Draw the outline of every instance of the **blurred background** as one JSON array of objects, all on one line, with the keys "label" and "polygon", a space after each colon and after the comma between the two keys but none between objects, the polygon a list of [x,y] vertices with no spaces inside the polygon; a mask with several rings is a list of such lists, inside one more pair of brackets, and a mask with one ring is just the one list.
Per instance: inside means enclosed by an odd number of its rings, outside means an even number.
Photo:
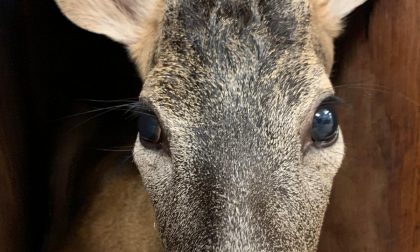
[{"label": "blurred background", "polygon": [[[124,111],[113,108],[129,100],[135,100],[140,91],[141,83],[133,66],[128,60],[125,50],[122,46],[104,37],[88,33],[76,27],[63,17],[52,0],[0,0],[0,7],[0,251],[43,251],[47,246],[43,243],[58,242],[66,237],[71,228],[69,223],[75,220],[81,213],[104,171],[95,167],[109,154],[119,155],[122,163],[130,164],[128,147],[120,148],[132,144],[136,134],[135,123]],[[123,148],[126,152],[115,151]]]},{"label": "blurred background", "polygon": [[[92,200],[112,186],[116,177],[121,185],[127,184],[131,191],[120,191],[116,194],[132,193],[142,188],[136,186],[138,174],[131,161],[130,150],[136,135],[135,122],[124,105],[136,100],[141,88],[141,82],[123,47],[102,36],[89,33],[77,28],[62,16],[52,0],[0,0],[0,251],[43,251],[62,247],[70,241],[88,239],[74,235],[92,210]],[[376,0],[364,5],[348,18],[348,30],[337,42],[336,66],[332,77],[338,94],[345,102],[340,111],[340,118],[347,145],[347,155],[342,168],[336,178],[320,242],[319,251],[365,251],[420,252],[420,0]],[[136,224],[136,217],[124,212],[126,208],[122,202],[107,202]],[[105,202],[101,211],[108,212]],[[122,241],[122,237],[108,237]]]}]

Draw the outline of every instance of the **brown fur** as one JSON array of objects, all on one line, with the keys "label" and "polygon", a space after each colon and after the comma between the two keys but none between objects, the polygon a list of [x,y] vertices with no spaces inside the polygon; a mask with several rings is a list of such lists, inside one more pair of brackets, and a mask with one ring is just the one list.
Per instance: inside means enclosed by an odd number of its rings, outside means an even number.
[{"label": "brown fur", "polygon": [[150,29],[147,25],[155,22],[151,21],[156,17],[149,14],[155,14],[154,9],[159,6],[152,0],[143,1],[131,0],[121,1],[109,0],[105,1],[99,0],[90,0],[86,1],[72,0],[56,0],[63,12],[65,12],[68,18],[83,28],[93,32],[109,36],[119,42],[127,44],[138,41],[141,37],[143,29]]},{"label": "brown fur", "polygon": [[[103,176],[99,185],[84,213],[79,216],[72,225],[72,229],[60,251],[121,251],[121,247],[126,251],[160,251],[161,248],[158,235],[154,225],[154,220],[153,211],[149,199],[139,178],[139,174],[131,164],[127,164],[122,167],[119,165],[120,155],[114,154],[108,154],[95,169],[107,169],[109,170]],[[108,167],[119,167],[120,171],[110,171]]]},{"label": "brown fur", "polygon": [[143,78],[145,78],[145,74],[149,72],[152,58],[154,52],[156,48],[156,44],[159,38],[161,26],[161,24],[163,17],[165,6],[164,0],[156,0],[156,4],[149,14],[149,18],[145,19],[141,30],[139,31],[139,35],[142,39],[130,44],[128,47],[131,56],[136,63]]},{"label": "brown fur", "polygon": [[[102,250],[111,251],[123,248],[130,251],[143,249],[142,244],[148,244],[154,247],[157,242],[156,234],[151,236],[149,232],[155,232],[149,227],[144,233],[144,225],[150,225],[150,206],[146,199],[145,193],[140,185],[135,183],[131,179],[111,176],[113,179],[103,178],[103,189],[99,190],[92,199],[87,211],[81,218],[71,237],[67,242],[68,250],[84,249],[91,251]],[[124,43],[128,48],[139,69],[143,79],[150,80],[148,75],[153,62],[153,55],[158,48],[157,43],[160,39],[162,19],[165,20],[164,13],[165,7],[163,2],[141,1],[136,1],[131,10],[127,10],[128,5],[120,1],[98,0],[57,0],[64,13],[74,22],[80,26],[91,31],[107,35],[117,41]],[[338,34],[341,28],[340,24],[342,16],[338,16],[331,12],[332,2],[320,2],[313,0],[311,4],[311,31],[318,55],[328,73],[331,69],[333,58],[333,48],[332,41]],[[328,187],[335,172],[335,166],[320,172],[324,185],[322,187],[323,195],[311,195],[313,202],[317,207],[310,210],[308,216],[320,214],[325,205],[314,200],[318,197],[323,197],[322,202],[327,202],[328,194]],[[139,208],[130,206],[116,209],[109,206],[121,198],[124,194],[122,201],[135,205],[136,200],[149,205],[144,210],[145,216],[139,213]],[[299,247],[306,246],[307,250],[316,246],[317,238],[313,236],[312,228],[308,228],[307,233],[312,237],[300,239]],[[137,162],[152,162],[150,167],[154,167],[155,157],[153,153],[140,149]],[[294,230],[286,246],[290,249],[294,243],[293,239],[301,235],[302,231]],[[134,226],[128,221],[119,222],[121,216],[128,214],[138,221]],[[185,72],[187,80],[191,74],[187,70],[183,71],[176,64],[165,70],[176,70],[178,75]],[[319,156],[313,154],[305,160],[307,166],[318,163]],[[171,46],[167,46],[168,54],[174,62],[185,55],[170,55]],[[306,170],[305,176],[319,182],[318,176],[312,178],[313,174]],[[289,224],[280,220],[272,220],[279,226]],[[244,245],[239,242],[231,244],[232,248],[239,248]],[[308,65],[312,66],[318,63],[314,56]],[[330,154],[337,165],[340,156]],[[317,74],[310,73],[304,81],[308,81]],[[292,229],[299,228],[295,223],[289,223]],[[312,46],[308,46],[304,48],[311,54]],[[289,66],[292,71],[296,67],[292,61]],[[313,225],[319,230],[317,217]],[[165,97],[166,101],[165,105],[170,104],[169,97]],[[329,82],[325,81],[327,89],[331,89]],[[166,31],[167,38],[171,38],[170,31]],[[162,77],[167,77],[161,68]],[[168,160],[162,160],[158,162],[164,164]],[[152,87],[159,90],[158,84]],[[307,188],[316,188],[315,184]],[[301,208],[308,210],[307,205]],[[193,95],[195,92],[185,92]],[[184,224],[183,229],[189,229]],[[193,237],[183,237],[187,240]],[[342,12],[347,13],[351,8]],[[299,219],[303,216],[294,216]],[[170,213],[165,218],[171,217]],[[237,234],[232,233],[232,238]],[[173,27],[167,23],[167,27]],[[304,106],[310,106],[307,102]],[[282,70],[278,69],[280,75]],[[192,70],[195,66],[190,66]],[[117,231],[113,228],[121,229]],[[152,173],[149,178],[154,176]]]},{"label": "brown fur", "polygon": [[[70,131],[76,122],[71,120],[61,128],[56,145],[57,155],[52,166],[55,170],[52,179],[52,222],[46,247],[48,251],[121,251],[121,247],[126,251],[159,251],[161,244],[159,240],[159,236],[154,227],[154,221],[153,210],[138,173],[135,167],[127,156],[127,152],[97,151],[90,157],[84,157],[83,152],[87,150],[85,146],[91,146],[93,142],[97,143],[96,139],[92,139],[93,131],[98,130],[95,124],[86,124]],[[82,207],[71,205],[81,201]],[[86,120],[90,118],[79,117],[78,120]],[[78,179],[81,173],[84,179]],[[123,145],[130,145],[129,141]]]},{"label": "brown fur", "polygon": [[310,2],[313,13],[312,17],[313,19],[313,33],[317,38],[319,42],[320,49],[318,53],[322,54],[320,58],[323,58],[326,69],[330,72],[332,68],[334,55],[334,50],[333,39],[337,37],[340,33],[342,29],[342,23],[341,19],[334,18],[329,10],[328,0],[313,0]]}]

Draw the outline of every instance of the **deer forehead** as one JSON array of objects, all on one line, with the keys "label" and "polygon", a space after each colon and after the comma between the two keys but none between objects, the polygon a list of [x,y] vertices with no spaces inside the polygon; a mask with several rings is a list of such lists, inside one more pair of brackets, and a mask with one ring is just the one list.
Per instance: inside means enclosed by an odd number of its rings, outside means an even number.
[{"label": "deer forehead", "polygon": [[[333,34],[326,32],[322,23],[326,18],[322,17],[324,10],[312,1],[304,0],[272,1],[247,1],[243,0],[231,1],[220,1],[216,0],[204,1],[171,1],[163,2],[155,0],[149,2],[159,2],[160,8],[151,8],[151,14],[142,23],[137,41],[128,43],[129,52],[139,67],[141,73],[144,78],[152,67],[157,55],[168,54],[168,47],[179,53],[193,57],[192,53],[196,53],[207,60],[216,60],[216,54],[223,60],[228,60],[230,55],[241,57],[276,57],[280,60],[287,61],[287,57],[279,57],[280,53],[276,55],[268,55],[277,50],[283,52],[288,49],[295,49],[300,46],[299,50],[288,50],[289,54],[304,50],[308,52],[315,52],[329,73],[332,63],[332,42]],[[339,21],[330,23],[330,30],[339,29]],[[300,64],[305,64],[304,59],[300,59]],[[267,55],[260,55],[262,50]],[[249,49],[247,53],[243,48]]]},{"label": "deer forehead", "polygon": [[[327,77],[328,70],[317,53],[317,45],[312,34],[310,7],[306,1],[269,1],[256,3],[252,1],[198,1],[190,2],[180,1],[168,5],[164,20],[162,24],[159,39],[156,43],[149,66],[142,95],[158,104],[163,104],[173,112],[179,113],[183,117],[194,110],[203,110],[204,106],[212,107],[212,113],[225,113],[241,107],[254,108],[254,114],[267,113],[269,109],[297,109],[301,113],[307,110],[317,95],[322,92],[332,92]],[[135,45],[131,54],[135,55],[139,47]]]},{"label": "deer forehead", "polygon": [[[90,31],[106,35],[111,38],[126,45],[139,67],[144,78],[150,69],[155,49],[159,47],[159,40],[163,32],[171,32],[182,35],[182,24],[186,25],[191,35],[200,35],[199,29],[212,27],[205,23],[209,20],[215,20],[219,17],[226,21],[224,25],[230,25],[229,16],[237,20],[240,27],[257,18],[265,22],[272,35],[287,37],[292,40],[301,39],[302,31],[309,31],[313,38],[313,43],[316,47],[316,51],[329,72],[332,64],[332,39],[338,35],[341,27],[341,19],[366,0],[286,0],[282,1],[270,0],[263,1],[251,0],[201,0],[195,1],[173,0],[56,0],[60,8],[69,19],[81,27]],[[168,22],[172,22],[174,25],[168,26]],[[173,26],[178,28],[172,31]]]}]

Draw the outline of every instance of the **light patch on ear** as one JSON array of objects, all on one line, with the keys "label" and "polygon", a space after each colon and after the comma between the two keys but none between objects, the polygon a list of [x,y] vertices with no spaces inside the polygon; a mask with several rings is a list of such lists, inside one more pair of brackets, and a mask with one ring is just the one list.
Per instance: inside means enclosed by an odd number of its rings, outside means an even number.
[{"label": "light patch on ear", "polygon": [[340,33],[342,29],[342,20],[356,8],[368,0],[311,0],[310,2],[312,7],[314,20],[316,24],[322,28],[333,38],[337,37]]},{"label": "light patch on ear", "polygon": [[150,23],[150,19],[157,18],[150,15],[156,13],[155,8],[162,6],[156,2],[162,2],[159,0],[55,0],[62,12],[75,24],[82,28],[92,32],[105,35],[120,43],[130,44],[136,41],[141,35],[141,30]]},{"label": "light patch on ear", "polygon": [[152,55],[160,34],[161,24],[165,9],[165,0],[55,0],[63,13],[74,23],[80,27],[92,32],[105,35],[118,42],[125,44],[138,67],[143,78],[148,71]]},{"label": "light patch on ear", "polygon": [[321,47],[322,55],[327,72],[330,72],[332,68],[334,51],[333,50],[333,40],[340,35],[343,27],[342,20],[357,7],[368,0],[310,0],[310,3],[312,11],[313,29],[313,33]]},{"label": "light patch on ear", "polygon": [[155,6],[149,13],[150,17],[154,17],[145,20],[139,32],[140,39],[137,39],[135,42],[128,45],[128,49],[132,58],[138,67],[141,76],[143,80],[148,72],[149,72],[153,54],[156,49],[156,45],[159,39],[161,32],[161,22],[163,18],[165,6],[164,0],[155,0]]},{"label": "light patch on ear", "polygon": [[365,0],[330,0],[328,5],[330,5],[328,7],[331,13],[336,17],[340,19],[346,16],[352,12],[355,8],[367,1]]}]

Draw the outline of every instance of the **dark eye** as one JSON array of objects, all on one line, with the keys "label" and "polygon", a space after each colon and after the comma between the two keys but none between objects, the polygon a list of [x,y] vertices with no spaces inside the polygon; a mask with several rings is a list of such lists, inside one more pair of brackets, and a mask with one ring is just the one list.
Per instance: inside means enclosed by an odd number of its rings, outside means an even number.
[{"label": "dark eye", "polygon": [[312,131],[311,133],[313,141],[317,147],[327,147],[335,143],[338,137],[338,123],[336,113],[333,105],[329,101],[325,101],[316,111],[313,119],[312,126]]},{"label": "dark eye", "polygon": [[144,147],[150,147],[149,145],[152,144],[158,144],[161,140],[161,128],[158,120],[156,116],[156,115],[151,112],[140,112],[137,121],[137,126],[139,134],[140,142],[144,145],[148,145]]}]

